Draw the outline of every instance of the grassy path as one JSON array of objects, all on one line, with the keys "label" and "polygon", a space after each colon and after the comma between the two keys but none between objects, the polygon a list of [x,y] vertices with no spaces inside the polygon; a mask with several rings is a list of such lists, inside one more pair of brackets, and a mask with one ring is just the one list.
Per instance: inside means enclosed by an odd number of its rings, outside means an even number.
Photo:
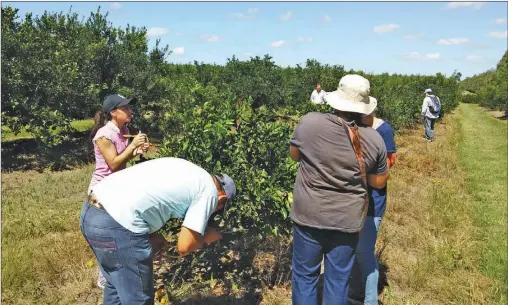
[{"label": "grassy path", "polygon": [[508,293],[508,288],[505,277],[507,258],[507,173],[507,122],[495,119],[488,113],[473,105],[462,104],[458,109],[461,128],[460,151],[460,159],[467,175],[467,185],[473,201],[474,216],[474,223],[477,230],[477,238],[482,245],[483,259],[479,267],[482,273],[498,282],[500,288],[504,282],[504,293]]},{"label": "grassy path", "polygon": [[444,121],[436,124],[436,142],[428,144],[421,141],[423,130],[405,132],[397,138],[399,160],[395,166],[389,184],[387,213],[384,218],[378,240],[378,250],[382,250],[381,262],[387,269],[388,286],[384,290],[380,299],[386,304],[507,304],[503,291],[503,271],[506,254],[506,157],[506,122],[496,120],[488,113],[473,105],[460,105],[454,114],[447,116]]}]

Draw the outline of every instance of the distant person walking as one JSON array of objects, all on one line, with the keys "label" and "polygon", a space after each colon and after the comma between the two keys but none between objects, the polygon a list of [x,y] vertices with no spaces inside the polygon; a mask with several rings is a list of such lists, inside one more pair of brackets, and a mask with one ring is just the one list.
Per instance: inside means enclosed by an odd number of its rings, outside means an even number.
[{"label": "distant person walking", "polygon": [[[352,274],[350,298],[356,301],[363,299],[363,304],[368,305],[378,305],[378,292],[379,268],[375,253],[375,247],[381,221],[386,209],[387,197],[387,186],[380,189],[370,186],[369,189],[369,206],[365,224],[360,234],[358,244],[356,248],[356,259]],[[393,129],[388,123],[378,118],[373,114],[364,116],[363,121],[365,124],[374,128],[381,136],[387,149],[387,164],[390,169],[395,164],[396,156],[396,149]]]},{"label": "distant person walking", "polygon": [[439,118],[439,114],[441,110],[441,103],[439,98],[433,93],[432,89],[427,89],[424,91],[425,97],[422,104],[421,114],[424,119],[424,123],[425,133],[424,140],[430,142],[434,141],[435,137],[434,132],[435,121]]},{"label": "distant person walking", "polygon": [[360,75],[346,75],[339,82],[338,90],[325,95],[326,103],[336,110],[332,113],[311,112],[303,116],[295,129],[290,142],[290,157],[299,163],[294,189],[293,201],[290,216],[293,221],[292,292],[293,305],[317,305],[317,285],[321,268],[321,263],[324,256],[324,281],[323,304],[332,305],[347,305],[349,276],[354,262],[359,233],[363,228],[369,205],[367,184],[382,190],[389,177],[386,148],[379,133],[362,123],[362,114],[371,114],[377,106],[377,100],[369,96],[371,83]]},{"label": "distant person walking", "polygon": [[[129,134],[129,129],[124,125],[132,121],[133,113],[130,104],[133,99],[128,99],[120,95],[108,95],[103,102],[103,111],[97,111],[94,119],[95,123],[90,134],[89,138],[94,148],[94,153],[96,165],[88,189],[88,195],[93,186],[114,172],[124,169],[128,161],[132,159],[136,156],[142,154],[147,150],[146,135],[141,133],[135,136],[129,146],[129,139],[123,136]],[[99,273],[97,281],[97,286],[103,289],[107,282],[99,268]]]},{"label": "distant person walking", "polygon": [[320,83],[317,83],[315,89],[312,93],[311,95],[311,99],[312,103],[317,104],[325,104],[325,100],[324,97],[326,93],[325,91],[321,89]]}]

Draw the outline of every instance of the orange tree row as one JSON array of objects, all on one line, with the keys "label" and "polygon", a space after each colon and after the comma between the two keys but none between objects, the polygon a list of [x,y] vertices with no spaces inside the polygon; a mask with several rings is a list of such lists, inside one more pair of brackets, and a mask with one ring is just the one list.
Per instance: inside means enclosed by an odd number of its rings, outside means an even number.
[{"label": "orange tree row", "polygon": [[[231,211],[236,224],[275,234],[287,230],[288,213],[291,203],[291,192],[297,167],[288,157],[288,147],[291,134],[300,116],[310,111],[329,111],[328,106],[315,106],[310,103],[310,93],[318,81],[326,91],[334,91],[341,77],[348,73],[359,73],[371,80],[372,94],[379,102],[378,116],[387,120],[397,129],[413,125],[418,120],[424,88],[432,87],[441,98],[444,113],[456,107],[457,79],[439,74],[432,76],[408,75],[372,75],[357,71],[347,71],[341,66],[324,65],[309,59],[304,66],[278,67],[268,55],[241,61],[233,57],[223,66],[198,63],[181,65],[169,64],[165,59],[172,54],[167,47],[148,48],[145,28],[115,28],[100,11],[92,13],[87,20],[79,21],[77,14],[46,13],[41,17],[29,14],[21,21],[16,10],[9,7],[2,8],[2,122],[16,132],[27,126],[41,142],[50,147],[63,141],[71,130],[70,121],[74,119],[89,118],[100,106],[105,95],[114,92],[139,99],[134,108],[137,114],[133,125],[160,141],[162,155],[186,158],[212,172],[227,172],[236,179],[239,190],[239,202]],[[51,130],[58,127],[64,131],[55,135]]]},{"label": "orange tree row", "polygon": [[462,94],[461,97],[461,101],[467,103],[475,103],[487,108],[496,109],[508,112],[508,51],[505,51],[505,53],[497,65],[496,68],[463,80],[459,85],[459,88]]}]

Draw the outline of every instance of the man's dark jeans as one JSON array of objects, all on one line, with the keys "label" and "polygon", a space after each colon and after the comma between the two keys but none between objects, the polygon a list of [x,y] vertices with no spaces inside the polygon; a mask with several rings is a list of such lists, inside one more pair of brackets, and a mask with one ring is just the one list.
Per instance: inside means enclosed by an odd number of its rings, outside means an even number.
[{"label": "man's dark jeans", "polygon": [[107,282],[104,292],[103,305],[154,305],[153,268],[152,250],[148,234],[137,234],[127,230],[119,224],[105,211],[85,202],[81,211],[80,224],[81,231],[95,254],[101,270]]},{"label": "man's dark jeans", "polygon": [[436,119],[433,119],[426,117],[424,119],[425,134],[425,138],[428,140],[434,140],[434,128]]}]

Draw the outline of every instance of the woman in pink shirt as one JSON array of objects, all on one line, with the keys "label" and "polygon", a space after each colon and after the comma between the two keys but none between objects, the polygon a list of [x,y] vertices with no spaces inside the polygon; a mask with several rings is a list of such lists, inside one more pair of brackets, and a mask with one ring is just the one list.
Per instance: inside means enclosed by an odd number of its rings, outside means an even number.
[{"label": "woman in pink shirt", "polygon": [[[103,111],[98,112],[94,119],[95,123],[90,136],[90,141],[93,143],[96,166],[91,179],[88,190],[89,195],[92,187],[104,178],[112,173],[126,168],[127,162],[136,156],[146,152],[148,145],[145,134],[140,133],[135,136],[129,145],[128,138],[123,136],[130,134],[125,124],[131,121],[133,114],[131,107],[129,104],[132,100],[119,95],[108,95],[104,101],[103,106]],[[104,289],[106,281],[100,269],[97,284],[100,288]],[[103,124],[106,118],[108,123]]]}]

